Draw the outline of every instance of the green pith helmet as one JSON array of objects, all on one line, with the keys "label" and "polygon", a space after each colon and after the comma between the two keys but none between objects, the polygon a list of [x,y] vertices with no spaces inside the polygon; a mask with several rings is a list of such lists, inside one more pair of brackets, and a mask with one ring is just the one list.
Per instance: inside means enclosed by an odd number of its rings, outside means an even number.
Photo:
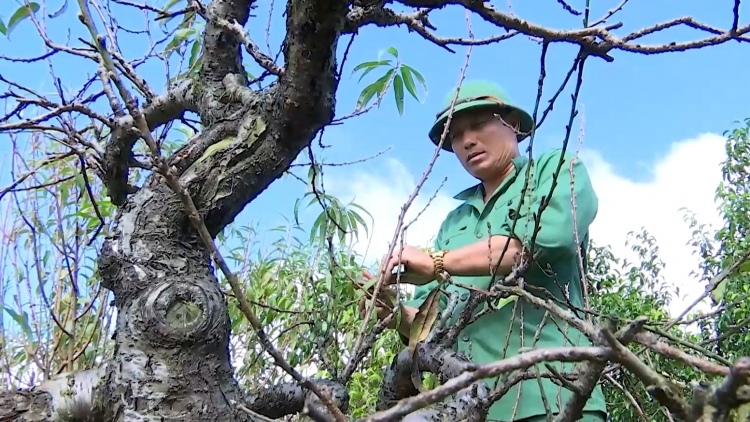
[{"label": "green pith helmet", "polygon": [[[500,110],[514,109],[520,116],[520,132],[517,137],[519,143],[529,135],[534,127],[533,119],[526,111],[514,104],[503,88],[491,82],[483,81],[469,81],[462,84],[453,109],[454,118],[459,111],[480,108],[491,107]],[[429,137],[436,146],[439,142],[456,92],[454,88],[446,97],[443,103],[443,107],[438,115],[429,133]],[[450,142],[446,139],[441,147],[447,151],[452,151]]]}]

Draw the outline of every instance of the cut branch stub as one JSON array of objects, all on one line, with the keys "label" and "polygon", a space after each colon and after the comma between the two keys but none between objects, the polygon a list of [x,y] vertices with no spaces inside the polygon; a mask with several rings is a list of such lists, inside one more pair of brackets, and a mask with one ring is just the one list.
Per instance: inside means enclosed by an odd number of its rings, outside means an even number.
[{"label": "cut branch stub", "polygon": [[203,341],[205,337],[223,323],[223,310],[217,305],[222,299],[218,297],[209,297],[216,292],[208,292],[199,285],[187,283],[172,282],[158,285],[146,296],[142,306],[144,329],[148,326],[151,334],[150,339],[151,344],[161,343],[173,345],[188,342]]}]

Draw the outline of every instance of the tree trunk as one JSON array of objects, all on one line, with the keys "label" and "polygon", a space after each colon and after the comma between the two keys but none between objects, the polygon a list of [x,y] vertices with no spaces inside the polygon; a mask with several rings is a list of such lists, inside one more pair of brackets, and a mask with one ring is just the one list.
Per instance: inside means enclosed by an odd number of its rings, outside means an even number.
[{"label": "tree trunk", "polygon": [[135,421],[147,416],[166,421],[201,420],[230,421],[247,419],[247,415],[231,405],[231,401],[241,401],[242,396],[233,377],[228,347],[230,327],[226,301],[219,287],[206,248],[188,225],[184,209],[167,186],[161,184],[138,191],[122,209],[111,236],[103,246],[99,258],[100,270],[104,286],[113,291],[118,312],[115,337],[116,345],[112,364],[107,368],[102,395],[103,408],[116,420]]}]

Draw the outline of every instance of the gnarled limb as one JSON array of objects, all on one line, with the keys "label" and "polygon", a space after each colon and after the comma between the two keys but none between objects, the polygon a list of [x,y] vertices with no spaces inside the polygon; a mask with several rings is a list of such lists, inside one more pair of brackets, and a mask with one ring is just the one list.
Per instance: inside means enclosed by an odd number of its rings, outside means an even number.
[{"label": "gnarled limb", "polygon": [[[416,364],[420,371],[426,371],[437,375],[441,382],[445,382],[467,371],[472,370],[475,366],[470,360],[461,354],[436,344],[427,343],[419,345],[415,356],[416,362],[412,362],[412,356],[409,350],[405,349],[394,358],[391,365],[386,371],[381,388],[377,405],[378,410],[390,409],[401,399],[414,396],[419,393],[413,384],[411,377],[412,365]],[[410,413],[403,421],[420,422],[451,420],[483,421],[486,416],[487,407],[483,405],[483,401],[489,394],[489,388],[480,381],[457,392],[455,398],[445,402],[439,401],[425,408]]]},{"label": "gnarled limb", "polygon": [[105,412],[100,397],[102,382],[102,378],[105,373],[105,366],[98,368],[70,373],[61,374],[32,389],[20,389],[16,391],[10,391],[0,392],[0,420],[5,421],[31,422],[54,421],[102,421],[105,417]]},{"label": "gnarled limb", "polygon": [[209,232],[214,235],[233,220],[242,209],[285,171],[296,157],[313,139],[316,133],[333,119],[337,84],[335,51],[346,13],[346,3],[340,0],[320,0],[313,2],[289,1],[286,12],[288,33],[284,44],[285,70],[277,84],[261,93],[256,93],[241,85],[243,78],[235,75],[224,79],[223,88],[241,103],[243,108],[239,116],[241,124],[236,137],[207,150],[181,177],[183,183],[192,194],[197,205],[202,212]]},{"label": "gnarled limb", "polygon": [[[296,383],[285,383],[263,389],[248,395],[244,405],[253,412],[275,419],[288,415],[304,412],[306,406],[315,407],[317,412],[325,412],[325,407],[320,403],[315,395],[305,390]],[[350,396],[344,386],[333,381],[325,380],[314,380],[316,384],[328,391],[335,405],[346,413]]]},{"label": "gnarled limb", "polygon": [[[111,138],[105,146],[104,155],[101,159],[102,178],[108,189],[108,194],[113,204],[119,206],[124,204],[128,194],[134,193],[128,187],[128,179],[133,147],[140,135],[132,116],[128,114],[113,121]],[[194,86],[191,80],[187,79],[172,87],[163,95],[157,97],[143,108],[142,112],[150,130],[154,130],[158,127],[182,116],[185,111],[197,111],[197,106],[193,92]]]}]

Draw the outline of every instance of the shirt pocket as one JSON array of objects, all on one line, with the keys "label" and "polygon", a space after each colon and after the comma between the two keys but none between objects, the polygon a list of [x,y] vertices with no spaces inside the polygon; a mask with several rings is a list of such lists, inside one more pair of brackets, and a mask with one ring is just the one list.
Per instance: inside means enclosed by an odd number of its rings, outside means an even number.
[{"label": "shirt pocket", "polygon": [[502,196],[497,199],[489,216],[487,218],[490,222],[492,226],[492,232],[496,234],[506,232],[510,235],[510,231],[513,227],[514,221],[518,220],[516,227],[525,221],[525,217],[529,214],[530,209],[529,204],[530,199],[527,194],[526,199],[519,191],[511,195]]},{"label": "shirt pocket", "polygon": [[473,234],[474,223],[468,221],[464,221],[456,225],[456,228],[447,233],[442,241],[442,247],[446,250],[454,250],[468,245],[476,241]]}]

